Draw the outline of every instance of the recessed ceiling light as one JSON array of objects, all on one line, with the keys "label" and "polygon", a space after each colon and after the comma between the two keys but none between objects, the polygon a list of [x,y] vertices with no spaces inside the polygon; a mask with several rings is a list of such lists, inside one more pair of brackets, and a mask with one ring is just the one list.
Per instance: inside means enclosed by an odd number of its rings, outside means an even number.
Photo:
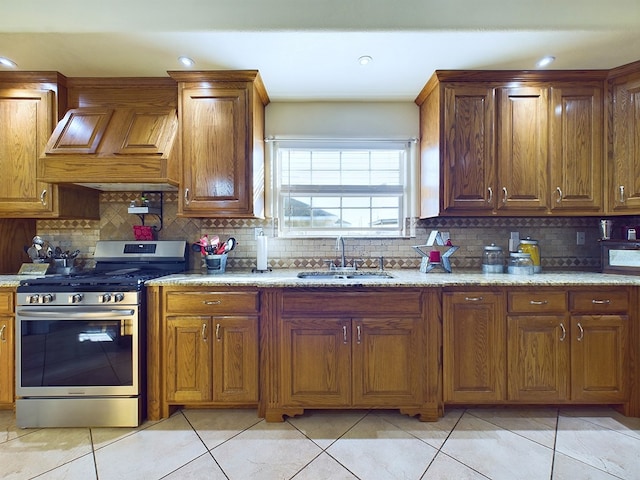
[{"label": "recessed ceiling light", "polygon": [[361,65],[366,65],[370,64],[373,60],[371,56],[366,55],[358,58],[358,63]]},{"label": "recessed ceiling light", "polygon": [[555,61],[555,57],[550,55],[543,57],[536,63],[536,67],[542,68],[547,66]]},{"label": "recessed ceiling light", "polygon": [[185,56],[181,56],[179,57],[178,58],[179,62],[186,67],[190,67],[194,65],[196,63],[190,58]]},{"label": "recessed ceiling light", "polygon": [[11,60],[7,58],[3,57],[0,57],[0,64],[7,67],[12,68],[16,68],[17,66],[17,64]]}]

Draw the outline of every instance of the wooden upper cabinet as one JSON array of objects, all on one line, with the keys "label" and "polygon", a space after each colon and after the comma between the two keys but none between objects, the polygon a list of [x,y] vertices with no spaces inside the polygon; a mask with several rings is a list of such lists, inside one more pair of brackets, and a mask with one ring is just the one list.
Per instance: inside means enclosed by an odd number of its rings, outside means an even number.
[{"label": "wooden upper cabinet", "polygon": [[604,118],[603,113],[603,87],[601,83],[592,86],[586,85],[553,85],[550,90],[549,149],[551,158],[549,187],[551,192],[551,211],[568,211],[572,213],[588,212],[603,213],[603,180],[604,176],[603,137]]},{"label": "wooden upper cabinet", "polygon": [[442,209],[446,212],[455,212],[456,210],[491,211],[495,208],[494,129],[495,89],[490,87],[459,85],[446,85],[444,89],[444,134],[442,172],[442,180],[444,192]]},{"label": "wooden upper cabinet", "polygon": [[610,181],[608,185],[607,200],[607,210],[611,213],[618,213],[637,214],[640,208],[640,62],[636,62],[633,66],[630,73],[623,69],[624,75],[610,79],[610,91],[612,96],[611,107],[611,143],[609,149]]},{"label": "wooden upper cabinet", "polygon": [[0,88],[0,169],[3,179],[0,183],[0,217],[13,218],[98,218],[98,197],[96,193],[75,187],[60,187],[36,178],[39,167],[39,158],[53,129],[55,119],[56,103],[55,92],[48,89]]},{"label": "wooden upper cabinet", "polygon": [[257,71],[231,71],[227,72],[169,72],[179,85],[179,113],[181,121],[182,163],[181,194],[179,200],[179,215],[201,217],[211,216],[233,218],[244,218],[262,217],[264,213],[264,108],[269,100],[259,75]]},{"label": "wooden upper cabinet", "polygon": [[507,216],[556,215],[598,215],[603,213],[603,142],[604,120],[603,110],[604,72],[437,71],[415,101],[420,106],[421,154],[421,218],[442,215],[503,215]]},{"label": "wooden upper cabinet", "polygon": [[545,213],[548,207],[547,181],[548,149],[547,125],[548,121],[548,96],[547,89],[543,87],[519,87],[515,88],[500,88],[498,94],[499,108],[497,128],[497,165],[498,191],[497,209],[502,210],[516,209],[538,213]]}]

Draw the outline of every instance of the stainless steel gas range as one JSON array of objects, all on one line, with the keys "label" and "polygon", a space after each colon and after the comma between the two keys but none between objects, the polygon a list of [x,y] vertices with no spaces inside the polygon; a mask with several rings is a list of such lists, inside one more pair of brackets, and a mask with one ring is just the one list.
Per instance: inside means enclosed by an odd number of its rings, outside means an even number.
[{"label": "stainless steel gas range", "polygon": [[17,289],[16,336],[16,423],[20,427],[138,426],[146,415],[146,298],[144,282],[152,278],[186,270],[188,249],[185,241],[107,241],[96,244],[96,267],[93,271],[72,275],[59,275],[40,277],[23,281]]}]

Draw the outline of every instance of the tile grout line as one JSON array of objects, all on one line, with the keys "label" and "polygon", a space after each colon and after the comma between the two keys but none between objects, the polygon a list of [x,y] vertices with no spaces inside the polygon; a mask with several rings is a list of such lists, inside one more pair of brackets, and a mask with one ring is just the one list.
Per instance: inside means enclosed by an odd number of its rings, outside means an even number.
[{"label": "tile grout line", "polygon": [[[469,410],[465,408],[464,410],[449,432],[445,439],[437,449],[437,452],[427,466],[420,478],[421,480],[423,479],[427,480],[428,477],[424,477],[427,475],[429,469],[433,464],[439,454],[446,456],[456,462],[475,472],[485,478],[492,480],[482,473],[458,459],[442,451],[442,447],[443,448],[462,419],[466,412]],[[418,438],[418,439],[431,446],[428,442]]]},{"label": "tile grout line", "polygon": [[[210,455],[213,460],[220,469],[223,474],[227,480],[229,480],[229,477],[215,457],[212,452],[213,449],[209,449],[208,447],[194,426],[189,420],[187,416],[183,413],[185,412],[181,408],[180,413],[196,435],[204,447],[207,452],[193,459],[175,470],[174,471],[180,470],[180,469],[199,458],[200,458],[206,454]],[[231,437],[231,438],[235,437],[246,430],[246,429]],[[221,445],[231,439],[227,439],[224,443],[223,441],[220,445]],[[168,475],[174,472],[171,472]],[[252,426],[257,424],[258,422]]]}]

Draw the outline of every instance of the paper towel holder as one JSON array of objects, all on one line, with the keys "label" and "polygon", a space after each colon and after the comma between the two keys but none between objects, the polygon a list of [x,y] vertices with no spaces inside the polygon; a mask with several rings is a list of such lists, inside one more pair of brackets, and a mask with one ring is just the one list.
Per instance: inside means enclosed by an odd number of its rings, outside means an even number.
[{"label": "paper towel holder", "polygon": [[[252,273],[267,273],[273,270],[268,266],[266,242],[267,238],[264,234],[264,232],[260,231],[256,238],[257,242],[256,263],[256,267],[252,269]],[[265,268],[259,268],[263,262]],[[259,244],[262,238],[264,245]],[[262,255],[265,258],[261,258]]]}]

